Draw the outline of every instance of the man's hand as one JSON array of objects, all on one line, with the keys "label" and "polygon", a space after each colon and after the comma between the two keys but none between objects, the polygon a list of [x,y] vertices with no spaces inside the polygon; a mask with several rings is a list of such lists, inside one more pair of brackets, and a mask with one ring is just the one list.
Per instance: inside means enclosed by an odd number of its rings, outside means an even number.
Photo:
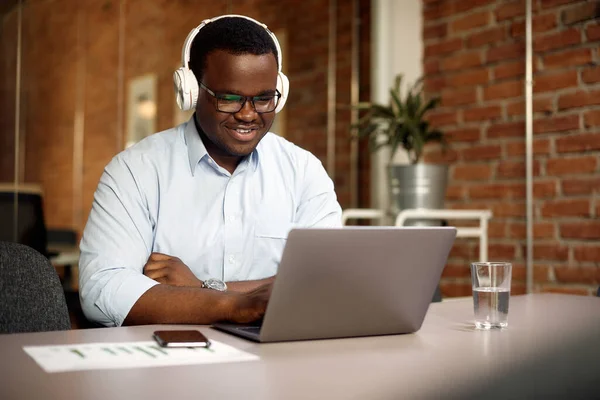
[{"label": "man's hand", "polygon": [[238,323],[249,323],[258,320],[264,316],[271,293],[273,284],[270,282],[259,287],[247,293],[241,293],[237,295],[237,304],[229,320]]},{"label": "man's hand", "polygon": [[194,275],[187,265],[184,264],[179,258],[160,253],[153,252],[150,256],[143,270],[144,275],[160,283],[174,286],[191,287],[201,287],[203,282]]}]

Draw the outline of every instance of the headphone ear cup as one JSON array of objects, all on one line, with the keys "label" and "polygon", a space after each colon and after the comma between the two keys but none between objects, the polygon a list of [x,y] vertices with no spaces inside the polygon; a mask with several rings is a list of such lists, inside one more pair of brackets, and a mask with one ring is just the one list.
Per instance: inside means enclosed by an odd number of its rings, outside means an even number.
[{"label": "headphone ear cup", "polygon": [[277,90],[281,93],[281,97],[277,106],[275,112],[278,113],[282,110],[287,100],[289,92],[289,81],[287,77],[283,72],[279,72],[277,80]]},{"label": "headphone ear cup", "polygon": [[196,106],[199,88],[195,76],[191,70],[185,67],[181,67],[175,71],[173,75],[175,95],[177,103],[181,110],[187,111],[195,108]]}]

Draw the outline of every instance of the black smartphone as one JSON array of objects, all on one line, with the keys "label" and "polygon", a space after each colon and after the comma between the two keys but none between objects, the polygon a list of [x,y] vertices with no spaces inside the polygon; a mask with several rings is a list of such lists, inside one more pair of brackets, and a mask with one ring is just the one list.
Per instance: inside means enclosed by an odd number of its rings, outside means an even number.
[{"label": "black smartphone", "polygon": [[154,331],[153,337],[161,347],[203,347],[208,348],[211,344],[210,340],[203,335],[199,330],[166,330],[162,331]]}]

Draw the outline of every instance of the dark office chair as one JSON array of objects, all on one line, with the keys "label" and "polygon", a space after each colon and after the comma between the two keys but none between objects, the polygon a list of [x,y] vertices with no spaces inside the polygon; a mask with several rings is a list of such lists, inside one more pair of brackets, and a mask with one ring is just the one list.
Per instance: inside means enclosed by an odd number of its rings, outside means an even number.
[{"label": "dark office chair", "polygon": [[0,242],[0,333],[32,332],[60,330],[67,330],[71,328],[70,320],[64,293],[59,279],[54,268],[47,259],[37,251],[27,246],[15,243],[5,242]]},{"label": "dark office chair", "polygon": [[[43,204],[41,190],[20,190],[15,194],[14,190],[10,185],[2,184],[0,188],[0,222],[0,241],[14,242],[26,245],[34,249],[43,255],[48,257],[47,244],[47,233],[43,211]],[[18,211],[15,219],[15,196]]]}]

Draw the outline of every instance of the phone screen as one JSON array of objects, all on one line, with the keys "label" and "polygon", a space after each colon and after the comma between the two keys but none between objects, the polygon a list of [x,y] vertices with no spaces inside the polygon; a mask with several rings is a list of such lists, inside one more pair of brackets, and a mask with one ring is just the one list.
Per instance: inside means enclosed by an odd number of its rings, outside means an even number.
[{"label": "phone screen", "polygon": [[199,330],[172,330],[166,331],[155,331],[153,337],[162,347],[209,347],[211,343]]}]

